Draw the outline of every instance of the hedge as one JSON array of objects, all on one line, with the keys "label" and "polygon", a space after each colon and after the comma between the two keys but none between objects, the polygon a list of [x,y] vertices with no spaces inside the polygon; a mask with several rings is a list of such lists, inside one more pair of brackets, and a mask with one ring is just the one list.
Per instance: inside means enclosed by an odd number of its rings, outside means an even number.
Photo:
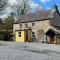
[{"label": "hedge", "polygon": [[[4,40],[4,36],[7,31],[5,30],[0,30],[0,40]],[[9,33],[13,31],[11,30],[7,32],[9,32]]]}]

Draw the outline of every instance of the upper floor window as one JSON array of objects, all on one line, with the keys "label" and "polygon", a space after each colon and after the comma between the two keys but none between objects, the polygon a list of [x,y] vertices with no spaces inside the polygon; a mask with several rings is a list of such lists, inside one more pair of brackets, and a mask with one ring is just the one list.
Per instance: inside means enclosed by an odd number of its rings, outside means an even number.
[{"label": "upper floor window", "polygon": [[26,22],[25,27],[28,28],[28,24]]},{"label": "upper floor window", "polygon": [[32,27],[36,26],[35,25],[35,23],[32,23]]},{"label": "upper floor window", "polygon": [[20,28],[22,28],[22,24],[20,24]]}]

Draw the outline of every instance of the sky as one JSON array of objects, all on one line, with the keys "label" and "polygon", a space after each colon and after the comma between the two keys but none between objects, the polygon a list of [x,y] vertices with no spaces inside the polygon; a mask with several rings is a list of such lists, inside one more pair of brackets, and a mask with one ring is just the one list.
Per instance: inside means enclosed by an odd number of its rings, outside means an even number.
[{"label": "sky", "polygon": [[[49,9],[53,7],[54,4],[58,5],[59,12],[60,10],[60,0],[31,0],[32,4],[31,2],[31,6],[34,10],[34,8],[39,7],[41,10],[41,8],[45,9]],[[12,1],[12,3],[16,1],[14,0],[10,0],[11,3]]]},{"label": "sky", "polygon": [[55,3],[58,7],[58,8],[60,12],[60,0],[33,0],[34,3],[39,5],[41,7],[45,9],[49,9],[53,7]]},{"label": "sky", "polygon": [[[39,9],[44,9],[45,10],[53,8],[53,7],[55,3],[58,7],[60,13],[60,0],[30,0],[31,2],[30,6],[31,6],[33,12],[36,8]],[[16,0],[10,0],[11,4],[17,3],[16,2]]]}]

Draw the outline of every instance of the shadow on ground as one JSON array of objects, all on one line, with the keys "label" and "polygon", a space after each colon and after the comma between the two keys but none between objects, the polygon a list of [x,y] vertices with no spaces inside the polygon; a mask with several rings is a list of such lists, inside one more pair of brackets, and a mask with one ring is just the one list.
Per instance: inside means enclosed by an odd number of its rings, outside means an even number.
[{"label": "shadow on ground", "polygon": [[25,49],[23,50],[35,53],[47,54],[49,55],[54,54],[60,55],[60,52],[48,50],[43,50],[41,51],[37,50],[33,50]]}]

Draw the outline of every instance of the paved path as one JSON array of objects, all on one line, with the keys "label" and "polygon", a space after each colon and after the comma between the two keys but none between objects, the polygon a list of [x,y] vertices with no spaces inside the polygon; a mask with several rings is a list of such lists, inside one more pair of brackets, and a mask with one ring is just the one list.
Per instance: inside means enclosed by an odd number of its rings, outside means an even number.
[{"label": "paved path", "polygon": [[8,42],[0,42],[0,60],[60,60],[60,45],[50,45],[37,43],[22,43]]}]

